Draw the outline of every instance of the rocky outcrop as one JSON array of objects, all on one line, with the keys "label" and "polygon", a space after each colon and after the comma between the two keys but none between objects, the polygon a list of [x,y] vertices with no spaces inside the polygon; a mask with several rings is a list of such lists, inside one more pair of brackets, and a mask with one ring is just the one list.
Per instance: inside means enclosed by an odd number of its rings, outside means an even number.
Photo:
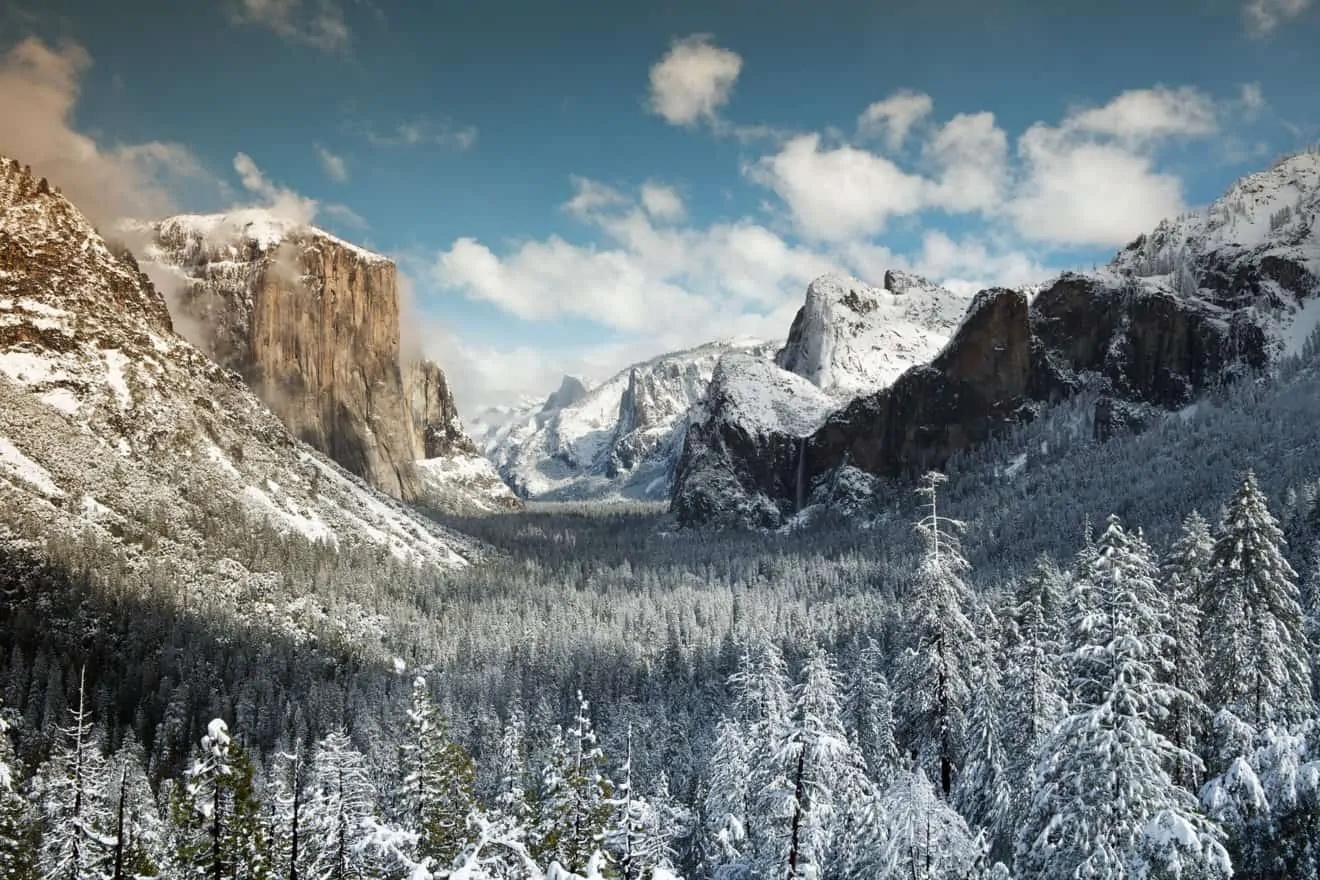
[{"label": "rocky outcrop", "polygon": [[[295,435],[393,497],[430,506],[463,507],[454,499],[435,499],[436,482],[423,479],[414,463],[440,457],[478,457],[478,451],[464,433],[445,375],[436,364],[401,357],[399,279],[393,261],[342,241],[318,229],[282,221],[258,210],[223,215],[174,217],[154,226],[154,242],[144,250],[154,275],[169,290],[177,323],[218,363],[237,372]],[[517,504],[510,492],[504,506]],[[483,507],[491,494],[482,488]]]},{"label": "rocky outcrop", "polygon": [[[781,512],[799,509],[804,491],[777,478],[797,462],[809,487],[846,468],[852,484],[857,473],[900,478],[945,465],[952,456],[982,442],[1049,405],[1087,388],[1101,395],[1094,424],[1097,439],[1144,429],[1162,412],[1187,405],[1208,389],[1243,372],[1264,368],[1281,356],[1299,352],[1320,316],[1314,302],[1320,295],[1320,154],[1301,154],[1241,181],[1207,211],[1171,220],[1122,250],[1108,268],[1091,274],[1066,273],[1046,286],[1026,291],[993,290],[980,293],[953,338],[931,362],[911,368],[888,387],[857,398],[828,417],[806,442],[805,456],[769,443],[755,449],[732,449],[725,467],[733,474],[760,476],[721,505],[687,504],[688,486],[675,486],[674,509],[688,523],[717,517],[720,510],[738,510],[750,494]],[[915,286],[910,276],[886,272],[885,287],[909,297]],[[740,460],[743,455],[775,458],[752,463]],[[698,494],[717,479],[705,473]],[[681,475],[691,471],[680,461]]]}]

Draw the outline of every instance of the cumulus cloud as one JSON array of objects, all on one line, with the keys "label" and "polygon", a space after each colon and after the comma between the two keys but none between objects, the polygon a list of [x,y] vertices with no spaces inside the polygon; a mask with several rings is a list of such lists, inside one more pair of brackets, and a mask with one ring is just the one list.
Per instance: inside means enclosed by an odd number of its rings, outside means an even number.
[{"label": "cumulus cloud", "polygon": [[867,107],[858,120],[858,132],[865,137],[882,137],[890,150],[899,150],[915,125],[930,115],[933,108],[933,101],[928,95],[907,90],[899,90],[888,97]]},{"label": "cumulus cloud", "polygon": [[641,189],[641,202],[646,212],[653,219],[660,222],[678,222],[684,218],[686,211],[682,198],[673,188],[656,182],[646,182]]},{"label": "cumulus cloud", "polygon": [[470,149],[477,143],[478,131],[474,126],[456,124],[445,120],[438,121],[422,117],[401,123],[383,133],[369,126],[362,126],[362,133],[371,144],[382,147],[405,147],[430,145],[465,151]]},{"label": "cumulus cloud", "polygon": [[1209,97],[1193,89],[1154,88],[1126,91],[1101,107],[1076,110],[1055,126],[1037,122],[1018,139],[1018,154],[1024,165],[1024,177],[1008,210],[1019,232],[1028,239],[1067,245],[1118,245],[1185,208],[1181,178],[1156,168],[1156,148],[1171,139],[1207,136],[1218,131],[1220,110]]},{"label": "cumulus cloud", "polygon": [[773,335],[783,334],[808,280],[839,265],[807,249],[791,245],[773,232],[747,219],[698,228],[655,225],[655,210],[673,217],[671,203],[658,210],[654,195],[650,209],[640,202],[616,200],[617,191],[579,178],[569,205],[577,216],[593,225],[610,244],[603,247],[576,245],[560,237],[521,243],[502,257],[480,241],[464,237],[436,257],[431,279],[441,288],[493,305],[524,320],[586,319],[610,330],[656,340],[656,315],[664,315],[666,338],[672,345],[690,345],[721,335],[752,335],[774,329]]},{"label": "cumulus cloud", "polygon": [[347,180],[349,175],[345,159],[322,146],[317,145],[315,149],[323,169],[327,176],[336,181],[343,182]]},{"label": "cumulus cloud", "polygon": [[746,170],[751,179],[772,189],[787,205],[798,229],[803,235],[816,240],[841,240],[880,233],[892,216],[914,213],[924,205],[926,181],[921,176],[907,173],[889,159],[849,145],[822,149],[820,134],[807,134],[790,139],[778,153],[763,158]]},{"label": "cumulus cloud", "polygon": [[993,212],[1001,206],[1008,183],[1008,139],[1006,133],[998,127],[993,113],[981,112],[972,114],[958,114],[942,126],[925,148],[925,152],[938,169],[938,177],[928,186],[926,199],[929,204],[954,213],[978,211]]},{"label": "cumulus cloud", "polygon": [[673,42],[669,51],[650,70],[649,109],[673,125],[691,126],[701,122],[714,122],[719,110],[728,102],[734,85],[742,69],[742,58],[736,52],[716,46],[710,34],[696,34]]},{"label": "cumulus cloud", "polygon": [[1247,0],[1243,7],[1243,13],[1248,31],[1252,36],[1263,37],[1270,35],[1283,23],[1299,16],[1311,6],[1311,0]]},{"label": "cumulus cloud", "polygon": [[140,144],[106,145],[73,127],[73,112],[79,97],[81,79],[93,61],[88,52],[75,42],[53,46],[35,38],[27,38],[0,57],[0,133],[0,154],[17,159],[58,186],[95,222],[103,226],[123,217],[148,218],[167,214],[177,207],[171,190],[182,183],[206,179],[204,170],[190,151],[180,144],[155,141]]},{"label": "cumulus cloud", "polygon": [[329,53],[345,51],[350,43],[351,35],[342,6],[334,0],[236,0],[229,9],[233,24],[255,26],[265,28],[288,42],[304,45]]},{"label": "cumulus cloud", "polygon": [[277,186],[270,181],[248,154],[241,152],[234,157],[233,166],[245,190],[260,200],[260,206],[276,217],[300,225],[309,225],[316,215],[320,204],[314,199],[305,197],[288,188]]}]

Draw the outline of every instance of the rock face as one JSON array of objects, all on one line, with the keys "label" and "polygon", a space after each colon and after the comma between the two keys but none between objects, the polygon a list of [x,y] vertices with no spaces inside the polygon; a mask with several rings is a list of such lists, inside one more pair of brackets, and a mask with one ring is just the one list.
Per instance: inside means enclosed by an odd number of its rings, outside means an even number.
[{"label": "rock face", "polygon": [[[445,496],[433,480],[423,479],[414,463],[439,457],[476,457],[476,448],[465,435],[443,372],[434,363],[404,359],[401,354],[398,279],[394,262],[313,228],[282,221],[262,211],[242,211],[224,215],[173,217],[153,226],[154,242],[144,250],[149,273],[172,292],[175,317],[181,328],[220,364],[237,372],[294,434],[391,496],[428,506],[462,509],[472,500],[486,508],[496,495],[497,474],[470,467],[470,477],[482,483],[473,499],[464,498],[465,486],[451,486],[452,496]],[[495,507],[517,504],[509,492]]]},{"label": "rock face", "polygon": [[[217,365],[176,333],[164,299],[128,253],[113,250],[69,202],[13,163],[0,160],[0,540],[52,541],[78,534],[141,568],[178,573],[180,594],[196,605],[256,606],[270,576],[237,560],[255,559],[252,537],[261,526],[292,540],[349,551],[359,547],[423,565],[461,566],[481,553],[476,543],[439,528],[370,487],[295,438],[234,372]],[[270,614],[297,617],[302,610],[271,606]]]},{"label": "rock face", "polygon": [[888,386],[911,365],[928,361],[946,344],[966,309],[967,299],[914,276],[889,272],[884,289],[872,287],[854,279],[831,275],[822,276],[808,286],[805,303],[794,319],[786,345],[776,356],[776,364],[844,400]]},{"label": "rock face", "polygon": [[480,438],[485,451],[509,484],[523,497],[547,500],[667,500],[690,409],[704,399],[717,362],[727,352],[745,352],[767,361],[778,346],[756,340],[711,343],[694,349],[667,354],[627,368],[590,390],[579,380],[567,376],[558,390],[542,403],[531,403],[494,417]]},{"label": "rock face", "polygon": [[[1098,437],[1144,428],[1159,411],[1184,406],[1212,386],[1241,371],[1265,367],[1281,356],[1298,353],[1320,321],[1320,155],[1306,152],[1242,180],[1205,212],[1167,221],[1120,252],[1108,268],[1089,275],[1068,273],[1033,291],[987,290],[978,295],[954,337],[929,363],[913,367],[888,386],[837,409],[805,442],[805,455],[779,445],[731,449],[724,466],[733,475],[760,475],[744,489],[740,480],[723,503],[692,504],[687,496],[706,497],[705,484],[717,482],[709,472],[695,488],[676,483],[672,507],[686,523],[738,516],[751,496],[758,502],[750,522],[773,524],[802,507],[802,481],[811,486],[841,471],[899,478],[944,465],[950,457],[1084,388],[1101,391],[1095,429]],[[776,475],[787,472],[796,460],[805,477],[790,490]],[[912,290],[910,277],[886,273],[886,288]],[[692,474],[684,454],[678,473]],[[690,455],[709,460],[702,449],[693,449]]]}]

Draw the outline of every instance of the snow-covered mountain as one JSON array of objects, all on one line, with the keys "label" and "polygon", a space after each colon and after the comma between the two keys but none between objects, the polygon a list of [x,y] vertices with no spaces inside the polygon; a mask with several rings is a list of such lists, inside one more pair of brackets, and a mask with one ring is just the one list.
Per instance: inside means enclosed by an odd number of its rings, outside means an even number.
[{"label": "snow-covered mountain", "polygon": [[886,387],[912,365],[928,361],[944,346],[964,314],[969,299],[910,274],[894,271],[886,272],[883,288],[873,287],[854,279],[829,274],[812,281],[807,290],[805,304],[796,315],[786,345],[775,358],[779,366],[803,377],[842,400]]},{"label": "snow-covered mountain", "polygon": [[432,523],[374,489],[293,436],[232,371],[219,366],[174,332],[165,301],[128,253],[114,251],[69,201],[14,162],[0,159],[0,539],[40,548],[74,535],[83,546],[93,543],[132,567],[176,573],[180,598],[201,608],[211,602],[245,602],[250,616],[266,613],[283,620],[325,611],[291,599],[287,605],[269,605],[285,576],[255,567],[257,533],[266,541],[338,548],[341,554],[392,557],[401,565],[463,567],[483,552],[477,543]]},{"label": "snow-covered mountain", "polygon": [[154,223],[126,227],[146,272],[166,295],[175,323],[187,337],[222,366],[235,370],[296,435],[389,495],[430,508],[476,513],[507,509],[519,503],[465,433],[445,375],[437,364],[410,355],[403,344],[397,269],[393,261],[310,226],[257,208],[216,215],[182,215]]},{"label": "snow-covered mountain", "polygon": [[[1206,210],[1167,221],[1120,252],[1108,266],[1093,273],[1066,273],[1046,285],[1025,290],[990,290],[979,293],[951,338],[928,363],[919,361],[890,384],[838,408],[796,446],[791,443],[742,444],[728,441],[740,433],[737,414],[707,407],[709,423],[690,438],[725,437],[719,457],[709,455],[709,443],[691,443],[680,459],[672,504],[688,523],[731,518],[771,525],[801,509],[804,497],[846,468],[850,486],[861,477],[901,477],[936,466],[1045,407],[1085,390],[1101,394],[1094,423],[1100,440],[1121,430],[1138,430],[1161,410],[1177,409],[1244,368],[1259,369],[1300,350],[1320,322],[1320,152],[1291,156],[1237,182]],[[781,361],[826,384],[837,384],[838,367],[853,376],[866,361],[819,332],[814,343],[787,350]],[[824,301],[848,308],[842,297],[819,296]],[[810,324],[810,301],[798,322]],[[711,492],[710,485],[729,487],[729,492]]]},{"label": "snow-covered mountain", "polygon": [[478,441],[509,484],[523,497],[547,500],[604,499],[660,500],[668,497],[675,458],[681,445],[688,411],[703,399],[717,362],[727,352],[742,352],[764,359],[772,357],[776,344],[735,339],[668,354],[629,367],[594,388],[574,377],[566,377],[560,387],[543,402],[532,403],[500,413],[483,413],[484,430],[477,432]]}]

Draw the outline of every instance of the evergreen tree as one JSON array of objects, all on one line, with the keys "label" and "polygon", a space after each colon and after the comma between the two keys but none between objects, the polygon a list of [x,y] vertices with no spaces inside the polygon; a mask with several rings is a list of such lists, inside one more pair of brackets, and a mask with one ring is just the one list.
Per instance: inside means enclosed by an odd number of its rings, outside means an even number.
[{"label": "evergreen tree", "polygon": [[768,821],[756,855],[761,876],[817,877],[822,870],[845,803],[864,797],[869,790],[861,760],[852,747],[842,725],[838,683],[829,657],[819,648],[814,651],[803,668],[800,682],[793,692],[793,709],[774,760],[777,772],[769,785],[757,794],[762,807],[759,815]]},{"label": "evergreen tree", "polygon": [[177,840],[176,859],[181,877],[199,880],[270,880],[269,836],[261,818],[261,808],[254,789],[254,768],[241,747],[231,739],[227,723],[215,718],[208,725],[192,764],[185,773],[185,783],[178,790],[174,807]]},{"label": "evergreen tree", "polygon": [[601,851],[612,813],[610,799],[613,794],[613,785],[604,773],[604,756],[599,746],[589,712],[589,705],[579,692],[579,709],[566,741],[558,747],[555,759],[545,770],[538,806],[539,814],[532,852],[543,863],[557,862],[562,868],[572,871],[585,871]]},{"label": "evergreen tree", "polygon": [[1066,606],[1063,593],[1065,577],[1047,556],[1036,560],[1032,573],[1024,580],[1012,614],[1016,635],[1003,676],[1003,731],[1005,758],[1004,773],[1011,791],[1010,821],[1015,828],[1025,816],[1035,795],[1034,764],[1045,741],[1066,711],[1065,693],[1067,688],[1058,671],[1063,662],[1065,621],[1061,617]]},{"label": "evergreen tree", "polygon": [[956,537],[964,524],[938,513],[937,488],[946,478],[933,472],[927,475],[921,492],[928,500],[929,512],[916,526],[926,546],[915,576],[909,606],[912,610],[909,645],[901,661],[897,684],[901,698],[902,740],[928,766],[934,767],[940,790],[947,798],[952,789],[954,775],[962,759],[965,734],[965,712],[970,692],[967,680],[978,641],[969,614],[975,601],[962,576],[970,567],[961,554]]},{"label": "evergreen tree", "polygon": [[160,876],[169,877],[173,868],[170,861],[169,831],[149,782],[145,767],[145,754],[135,737],[130,733],[111,757],[108,768],[108,774],[112,787],[109,793],[112,800],[111,853],[111,880]]},{"label": "evergreen tree", "polygon": [[672,843],[679,830],[670,823],[674,817],[669,811],[657,808],[648,798],[634,791],[632,765],[632,731],[630,727],[627,739],[627,755],[613,796],[609,802],[613,810],[613,815],[604,837],[604,841],[622,880],[648,880],[657,869],[672,869],[674,853]]},{"label": "evergreen tree", "polygon": [[1041,879],[1191,876],[1202,878],[1229,877],[1231,870],[1219,829],[1199,812],[1196,800],[1172,780],[1168,771],[1178,760],[1191,761],[1153,727],[1151,721],[1164,717],[1174,692],[1158,674],[1167,652],[1167,637],[1161,630],[1162,615],[1152,601],[1156,594],[1156,569],[1142,540],[1125,532],[1114,516],[1078,575],[1079,589],[1091,595],[1071,629],[1080,639],[1069,655],[1078,702],[1045,743],[1036,772],[1041,785],[1016,844],[1015,869],[1019,875]]},{"label": "evergreen tree", "polygon": [[419,833],[419,854],[422,859],[432,859],[437,868],[448,869],[468,843],[467,821],[475,805],[475,768],[471,757],[449,737],[447,723],[431,696],[425,679],[419,676],[414,681],[408,720],[409,741],[404,745],[405,774],[401,800],[403,808],[402,826]]},{"label": "evergreen tree", "polygon": [[41,823],[40,866],[45,880],[88,880],[101,877],[109,871],[113,828],[110,800],[110,781],[98,736],[86,704],[85,672],[80,679],[77,708],[69,710],[71,723],[58,729],[58,739],[52,756],[38,771],[35,792]]},{"label": "evergreen tree", "polygon": [[1227,510],[1212,556],[1211,573],[1201,595],[1209,704],[1212,710],[1228,709],[1259,730],[1270,724],[1293,724],[1311,715],[1315,709],[1311,694],[1310,667],[1295,574],[1283,553],[1283,535],[1252,473],[1248,471]]},{"label": "evergreen tree", "polygon": [[894,784],[881,800],[877,811],[884,817],[877,845],[854,876],[888,880],[959,880],[975,876],[985,858],[984,847],[957,812],[944,800],[921,769],[914,769],[898,774]]},{"label": "evergreen tree", "polygon": [[969,732],[966,767],[959,776],[952,803],[972,828],[982,830],[990,843],[990,858],[996,860],[1011,859],[1012,837],[1016,829],[1013,810],[1013,791],[1008,774],[1009,761],[1001,735],[999,710],[1002,699],[998,670],[987,663],[973,672],[973,695],[968,720]]},{"label": "evergreen tree", "polygon": [[900,765],[900,758],[895,738],[892,694],[884,671],[888,661],[876,640],[871,638],[860,653],[850,685],[847,716],[855,733],[855,745],[870,778],[883,787]]},{"label": "evergreen tree", "polygon": [[21,768],[10,739],[9,725],[2,702],[0,705],[0,880],[35,880],[37,873],[35,854],[36,844],[36,828],[27,803],[19,789]]},{"label": "evergreen tree", "polygon": [[307,799],[306,836],[311,868],[307,880],[365,880],[378,876],[380,868],[365,850],[364,842],[375,825],[377,791],[371,780],[366,760],[353,746],[346,733],[340,731],[329,735],[318,742],[312,760],[310,791]]},{"label": "evergreen tree", "polygon": [[736,718],[726,717],[719,722],[709,765],[703,809],[706,859],[707,870],[714,878],[735,878],[743,876],[750,870],[748,860],[750,856],[747,823],[750,814],[748,774],[752,750],[742,724]]},{"label": "evergreen tree", "polygon": [[[1180,535],[1171,547],[1161,567],[1161,585],[1170,610],[1167,629],[1170,639],[1168,656],[1169,682],[1174,688],[1168,719],[1159,727],[1180,751],[1199,752],[1209,715],[1204,700],[1206,685],[1200,635],[1201,617],[1199,604],[1209,577],[1214,544],[1208,523],[1194,510],[1184,521]],[[1192,765],[1180,762],[1173,769],[1173,780],[1192,791],[1198,790],[1199,781]]]}]

